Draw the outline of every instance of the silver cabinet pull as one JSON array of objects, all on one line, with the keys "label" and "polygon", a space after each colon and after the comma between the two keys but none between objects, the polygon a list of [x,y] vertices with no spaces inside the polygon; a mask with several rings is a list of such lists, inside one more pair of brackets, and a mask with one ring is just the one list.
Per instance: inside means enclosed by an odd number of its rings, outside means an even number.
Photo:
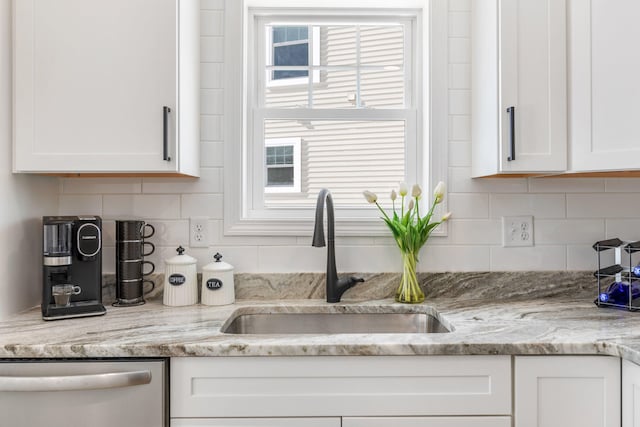
[{"label": "silver cabinet pull", "polygon": [[151,382],[152,375],[149,370],[138,371],[84,375],[60,376],[40,376],[36,377],[14,376],[0,376],[0,391],[9,392],[36,392],[69,391],[104,389],[127,387],[148,384]]},{"label": "silver cabinet pull", "polygon": [[171,110],[168,106],[164,106],[163,109],[163,161],[171,161],[171,157],[169,155],[169,115]]}]

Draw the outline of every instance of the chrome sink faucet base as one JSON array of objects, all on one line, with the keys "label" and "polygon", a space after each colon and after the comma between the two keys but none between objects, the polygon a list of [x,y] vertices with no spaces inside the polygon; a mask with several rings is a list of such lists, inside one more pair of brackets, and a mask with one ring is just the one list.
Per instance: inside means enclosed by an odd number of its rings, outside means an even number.
[{"label": "chrome sink faucet base", "polygon": [[[331,194],[328,189],[323,189],[319,192],[318,196],[315,214],[315,225],[312,246],[317,247],[323,247],[327,244],[327,262],[326,285],[326,292],[327,302],[332,303],[340,302],[341,297],[345,291],[352,287],[359,282],[364,282],[364,278],[352,277],[339,278],[337,273],[335,257],[335,224],[333,203]],[[328,241],[325,245],[324,226],[324,207],[326,203],[327,209],[327,229]]]}]

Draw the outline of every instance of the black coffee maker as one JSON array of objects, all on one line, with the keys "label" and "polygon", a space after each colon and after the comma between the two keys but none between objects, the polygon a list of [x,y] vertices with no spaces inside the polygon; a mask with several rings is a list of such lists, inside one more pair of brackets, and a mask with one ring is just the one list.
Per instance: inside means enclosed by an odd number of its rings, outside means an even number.
[{"label": "black coffee maker", "polygon": [[107,312],[102,303],[102,237],[100,217],[46,216],[43,220],[43,285],[42,314],[44,320],[53,320],[67,318],[102,315]]}]

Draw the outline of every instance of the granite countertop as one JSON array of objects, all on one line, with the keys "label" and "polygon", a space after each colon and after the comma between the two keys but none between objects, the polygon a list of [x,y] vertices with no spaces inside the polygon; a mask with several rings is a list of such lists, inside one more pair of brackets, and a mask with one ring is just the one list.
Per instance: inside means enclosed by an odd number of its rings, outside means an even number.
[{"label": "granite countertop", "polygon": [[[44,322],[37,307],[0,323],[0,358],[38,358],[234,356],[353,355],[396,355],[541,354],[598,354],[620,356],[640,364],[640,314],[614,309],[599,309],[592,303],[595,292],[587,274],[519,276],[508,274],[498,276],[492,272],[422,277],[428,296],[424,304],[409,306],[395,303],[386,295],[393,292],[394,275],[370,275],[368,281],[371,285],[360,292],[346,293],[342,303],[330,304],[318,299],[291,298],[291,281],[296,281],[296,293],[320,286],[316,277],[275,278],[266,276],[236,279],[238,295],[260,294],[260,299],[240,299],[233,305],[213,307],[199,305],[187,307],[165,307],[156,296],[143,306],[123,308],[109,307],[105,316]],[[373,312],[380,311],[402,311],[407,309],[437,314],[444,324],[453,328],[451,333],[423,334],[252,335],[228,335],[220,332],[222,326],[234,312],[307,311]],[[252,287],[261,291],[248,291]]]}]

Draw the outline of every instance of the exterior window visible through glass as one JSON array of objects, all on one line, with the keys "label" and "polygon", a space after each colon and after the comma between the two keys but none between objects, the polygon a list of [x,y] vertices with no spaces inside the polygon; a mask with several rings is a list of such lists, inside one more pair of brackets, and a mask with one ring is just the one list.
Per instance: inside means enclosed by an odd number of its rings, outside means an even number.
[{"label": "exterior window visible through glass", "polygon": [[289,145],[290,146],[284,146],[266,147],[267,187],[294,187],[294,163],[293,146]]},{"label": "exterior window visible through glass", "polygon": [[[272,63],[276,66],[309,66],[309,43],[308,36],[309,32],[307,26],[274,26],[272,29]],[[308,70],[281,70],[272,71],[272,79],[276,80],[303,77],[308,77]]]}]

